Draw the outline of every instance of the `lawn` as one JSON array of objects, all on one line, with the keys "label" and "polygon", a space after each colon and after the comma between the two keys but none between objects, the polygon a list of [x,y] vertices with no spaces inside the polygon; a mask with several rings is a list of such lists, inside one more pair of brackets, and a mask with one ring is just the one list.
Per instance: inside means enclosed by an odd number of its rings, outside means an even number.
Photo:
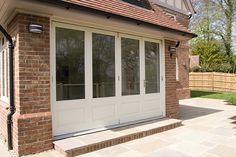
[{"label": "lawn", "polygon": [[205,91],[201,91],[193,90],[195,91],[191,91],[191,96],[192,98],[196,97],[207,98],[218,99],[222,99],[228,101],[230,104],[235,105],[236,105],[236,93],[226,92],[217,92]]}]

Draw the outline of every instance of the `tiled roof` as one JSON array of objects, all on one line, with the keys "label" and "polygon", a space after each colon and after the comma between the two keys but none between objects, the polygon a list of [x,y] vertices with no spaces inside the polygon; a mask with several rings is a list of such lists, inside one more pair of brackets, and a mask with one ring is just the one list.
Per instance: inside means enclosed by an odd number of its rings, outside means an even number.
[{"label": "tiled roof", "polygon": [[155,10],[150,10],[146,9],[127,3],[120,0],[62,0],[62,1],[70,3],[89,8],[113,14],[122,16],[133,19],[160,26],[165,27],[176,30],[188,33],[190,33],[190,30],[173,20],[172,20],[158,7],[154,7],[157,9]]}]

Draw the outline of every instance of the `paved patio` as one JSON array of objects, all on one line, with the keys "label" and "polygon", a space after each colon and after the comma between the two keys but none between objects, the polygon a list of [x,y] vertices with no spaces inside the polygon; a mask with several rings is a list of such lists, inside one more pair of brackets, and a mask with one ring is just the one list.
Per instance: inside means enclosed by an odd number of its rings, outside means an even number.
[{"label": "paved patio", "polygon": [[[82,157],[133,157],[131,156],[138,157],[185,157],[235,157],[236,151],[236,124],[231,123],[235,121],[228,118],[236,116],[236,107],[232,106],[226,105],[227,103],[221,100],[204,99],[200,98],[196,98],[194,99],[189,99],[180,101],[181,107],[181,118],[183,121],[183,126],[178,128],[161,133],[150,136],[137,140],[129,142],[115,146],[103,149],[95,152],[79,156]],[[31,155],[30,157],[59,157],[58,153],[54,151],[47,152],[35,155]],[[3,148],[0,144],[0,151],[1,153]]]}]

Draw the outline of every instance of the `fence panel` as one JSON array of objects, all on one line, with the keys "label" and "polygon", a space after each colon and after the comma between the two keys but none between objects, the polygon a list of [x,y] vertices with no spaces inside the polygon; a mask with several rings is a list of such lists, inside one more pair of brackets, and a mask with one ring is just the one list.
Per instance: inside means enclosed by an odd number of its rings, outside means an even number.
[{"label": "fence panel", "polygon": [[205,73],[197,72],[191,72],[189,75],[189,83],[190,89],[195,90],[200,90],[217,91],[236,92],[236,74],[223,73],[211,72],[203,72]]}]

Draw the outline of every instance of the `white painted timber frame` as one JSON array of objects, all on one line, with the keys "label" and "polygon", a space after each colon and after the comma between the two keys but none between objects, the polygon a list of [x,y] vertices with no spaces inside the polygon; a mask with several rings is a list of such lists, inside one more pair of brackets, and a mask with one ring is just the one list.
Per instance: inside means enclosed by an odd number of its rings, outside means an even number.
[{"label": "white painted timber frame", "polygon": [[[129,34],[116,31],[116,28],[109,30],[105,30],[101,27],[91,28],[87,26],[83,26],[73,23],[52,19],[51,18],[50,36],[51,40],[50,56],[51,68],[51,103],[53,122],[53,135],[58,136],[68,134],[75,134],[79,132],[84,132],[90,130],[92,131],[101,128],[107,128],[119,126],[123,124],[134,123],[141,120],[164,117],[165,115],[165,64],[164,39],[159,39],[151,35],[137,36],[131,33]],[[56,71],[55,32],[56,27],[64,28],[83,31],[85,32],[85,99],[60,101],[56,101]],[[115,57],[116,95],[115,97],[93,98],[92,91],[93,84],[92,77],[92,32],[97,33],[114,36],[115,38]],[[121,96],[121,80],[122,76],[121,65],[121,38],[123,37],[134,39],[138,39],[140,43],[140,95]],[[160,68],[160,93],[149,94],[145,94],[144,84],[145,70],[145,58],[144,41],[154,42],[159,44]],[[137,113],[132,113],[133,106],[137,108]],[[157,108],[153,108],[152,102],[157,104]],[[139,113],[145,108],[148,112]],[[129,109],[127,108],[130,107],[130,112],[126,113]],[[147,105],[141,105],[147,103]]]},{"label": "white painted timber frame", "polygon": [[[4,45],[1,45],[0,50],[0,80],[1,92],[0,99],[5,102],[8,103],[9,103],[8,91],[9,87],[8,81],[9,79],[9,71],[8,73],[9,67],[9,61],[8,63],[9,58],[8,51],[7,42],[5,38],[4,37],[2,38],[0,38],[1,40],[0,39],[0,44],[2,44],[2,39],[4,38]],[[2,61],[2,60],[4,60],[4,66]],[[3,84],[5,88],[3,90]],[[4,70],[4,75],[3,72],[3,68]]]}]

